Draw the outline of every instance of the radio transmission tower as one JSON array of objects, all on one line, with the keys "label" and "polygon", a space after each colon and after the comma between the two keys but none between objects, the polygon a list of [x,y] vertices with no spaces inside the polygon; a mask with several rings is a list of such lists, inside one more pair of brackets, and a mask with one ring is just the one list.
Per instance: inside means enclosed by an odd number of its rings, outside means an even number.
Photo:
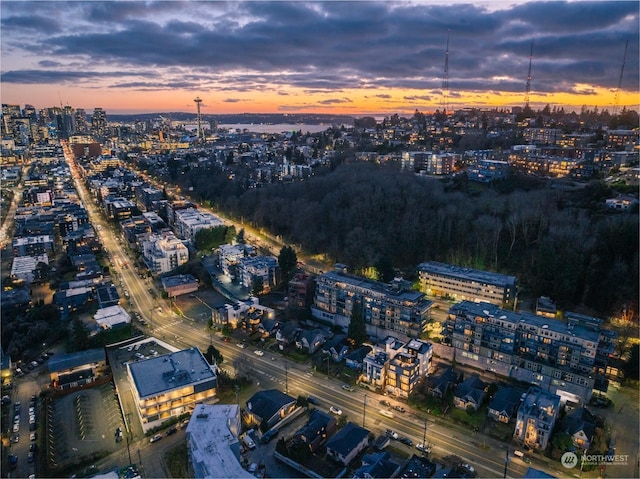
[{"label": "radio transmission tower", "polygon": [[619,80],[615,94],[614,100],[613,115],[614,116],[617,114],[619,91],[621,87],[626,59],[627,50],[628,46],[628,41],[627,39],[625,46],[622,65],[620,73]]},{"label": "radio transmission tower", "polygon": [[531,74],[532,69],[533,49],[533,40],[531,41],[530,54],[528,72],[527,80],[526,84],[525,103],[525,109],[529,109],[530,96],[531,82],[532,75]]},{"label": "radio transmission tower", "polygon": [[449,40],[450,30],[448,30],[447,37],[445,56],[444,65],[444,72],[442,84],[443,106],[445,117],[448,109],[449,83],[448,61],[449,59]]},{"label": "radio transmission tower", "polygon": [[201,104],[203,100],[198,97],[193,101],[197,104],[197,137],[199,141],[204,141],[204,132],[202,128],[201,119]]}]

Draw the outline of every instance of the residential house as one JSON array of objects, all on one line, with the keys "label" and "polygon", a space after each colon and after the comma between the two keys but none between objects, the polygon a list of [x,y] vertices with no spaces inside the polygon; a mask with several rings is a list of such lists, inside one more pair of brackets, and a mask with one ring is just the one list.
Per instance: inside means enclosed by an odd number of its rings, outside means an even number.
[{"label": "residential house", "polygon": [[322,349],[322,352],[329,355],[333,360],[335,362],[339,362],[343,360],[346,355],[351,349],[352,343],[350,339],[345,335],[336,335],[332,340],[325,343]]},{"label": "residential house", "polygon": [[454,371],[452,367],[448,367],[439,374],[427,377],[427,390],[429,395],[443,399],[444,399],[449,390],[457,384],[460,380],[460,375]]},{"label": "residential house", "polygon": [[515,420],[517,410],[525,392],[524,390],[511,386],[503,386],[505,387],[500,387],[488,404],[488,417],[498,422],[501,422],[507,424]]},{"label": "residential house", "polygon": [[326,333],[324,330],[317,328],[305,331],[302,332],[296,341],[296,346],[298,349],[302,349],[306,350],[309,354],[313,354],[320,346],[326,342]]},{"label": "residential house", "polygon": [[369,431],[351,422],[349,422],[326,443],[326,447],[327,457],[346,465],[350,464],[356,456],[369,446]]},{"label": "residential house", "polygon": [[308,445],[309,449],[314,452],[322,445],[334,434],[337,428],[337,424],[336,420],[333,416],[316,409],[311,412],[308,422],[294,434],[294,440],[298,440]]},{"label": "residential house", "polygon": [[457,386],[454,393],[454,399],[453,403],[455,407],[466,411],[468,408],[472,408],[476,412],[482,404],[485,396],[485,383],[481,380],[477,374],[473,374]]},{"label": "residential house", "polygon": [[515,441],[524,446],[532,449],[545,450],[552,434],[559,411],[560,401],[560,397],[537,387],[531,387],[527,392],[524,399],[517,412],[515,431],[513,436]]},{"label": "residential house", "polygon": [[279,345],[279,349],[281,350],[290,345],[295,345],[297,339],[302,332],[302,330],[295,321],[287,321],[280,325],[276,332],[276,340]]},{"label": "residential house", "polygon": [[270,428],[294,410],[296,406],[296,399],[276,389],[257,391],[246,403],[246,411],[249,421],[259,426],[264,422]]},{"label": "residential house", "polygon": [[376,452],[378,453],[365,454],[362,459],[362,463],[361,467],[357,469],[351,479],[371,479],[397,477],[400,466],[399,464],[391,460],[391,455],[387,452]]},{"label": "residential house", "polygon": [[345,362],[346,366],[352,369],[359,371],[363,369],[364,360],[367,356],[372,350],[371,346],[366,345],[362,345],[349,353],[345,356]]},{"label": "residential house", "polygon": [[567,412],[561,423],[561,430],[572,437],[573,444],[577,449],[586,450],[590,448],[595,432],[597,422],[596,418],[589,410],[584,407],[580,407]]}]

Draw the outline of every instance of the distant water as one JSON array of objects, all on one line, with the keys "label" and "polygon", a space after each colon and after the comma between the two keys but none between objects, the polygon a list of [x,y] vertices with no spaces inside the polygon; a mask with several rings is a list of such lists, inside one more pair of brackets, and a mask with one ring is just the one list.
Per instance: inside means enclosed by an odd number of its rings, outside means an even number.
[{"label": "distant water", "polygon": [[255,124],[219,124],[217,128],[240,130],[240,132],[244,131],[245,129],[250,132],[261,133],[272,133],[277,134],[285,132],[302,131],[302,133],[316,133],[324,131],[331,127],[331,124],[265,124],[257,123]]}]

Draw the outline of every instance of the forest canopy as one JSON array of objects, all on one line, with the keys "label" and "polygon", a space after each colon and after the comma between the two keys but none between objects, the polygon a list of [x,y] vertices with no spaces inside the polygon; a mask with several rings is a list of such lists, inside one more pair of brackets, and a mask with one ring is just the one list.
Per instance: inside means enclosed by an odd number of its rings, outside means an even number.
[{"label": "forest canopy", "polygon": [[291,244],[299,244],[309,253],[324,253],[334,261],[346,263],[355,273],[389,259],[395,268],[414,271],[418,263],[431,260],[516,275],[523,292],[530,296],[548,295],[562,307],[584,306],[599,314],[609,314],[627,305],[638,309],[638,223],[636,214],[613,214],[604,209],[604,198],[613,193],[601,182],[597,181],[571,189],[554,188],[551,180],[509,180],[498,187],[471,186],[462,179],[438,180],[400,173],[396,168],[367,163],[341,164],[333,171],[298,182],[273,184],[263,188],[244,190],[225,182],[223,171],[212,165],[207,173],[190,171],[184,178],[200,199],[214,203],[227,212],[268,230]]}]

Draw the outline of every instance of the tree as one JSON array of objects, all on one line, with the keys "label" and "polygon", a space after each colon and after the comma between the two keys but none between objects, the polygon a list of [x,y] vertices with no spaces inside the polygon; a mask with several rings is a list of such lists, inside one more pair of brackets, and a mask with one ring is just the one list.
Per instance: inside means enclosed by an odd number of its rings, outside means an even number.
[{"label": "tree", "polygon": [[223,362],[224,358],[220,351],[211,344],[204,355],[205,358],[209,364],[215,364],[213,363],[219,364]]},{"label": "tree", "polygon": [[236,237],[236,242],[240,244],[244,244],[245,242],[245,231],[243,227],[237,234]]},{"label": "tree", "polygon": [[259,276],[255,276],[252,280],[252,286],[251,290],[253,295],[256,296],[262,293],[262,292],[264,288],[264,282],[263,278]]},{"label": "tree", "polygon": [[359,301],[354,303],[348,328],[348,337],[353,340],[356,346],[360,346],[367,339],[366,326],[364,319],[362,304]]},{"label": "tree", "polygon": [[70,349],[73,351],[81,351],[89,348],[89,332],[86,326],[79,318],[75,318],[72,323],[72,329],[70,337]]},{"label": "tree", "polygon": [[280,251],[278,258],[278,264],[284,281],[287,282],[291,279],[292,274],[297,264],[297,255],[295,251],[292,247],[288,246],[284,246]]},{"label": "tree", "polygon": [[392,281],[395,276],[395,272],[392,261],[389,255],[385,254],[376,262],[375,267],[378,273],[378,276],[381,281],[387,283]]}]

